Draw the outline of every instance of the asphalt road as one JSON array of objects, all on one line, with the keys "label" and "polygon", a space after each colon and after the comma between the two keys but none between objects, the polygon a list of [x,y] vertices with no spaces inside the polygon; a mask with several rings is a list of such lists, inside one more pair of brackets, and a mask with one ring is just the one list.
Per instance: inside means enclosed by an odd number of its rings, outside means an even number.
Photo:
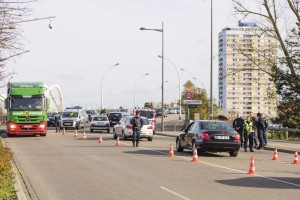
[{"label": "asphalt road", "polygon": [[[98,144],[98,134],[87,133],[88,140],[82,140],[82,131],[80,131],[77,140],[73,136],[73,131],[67,131],[66,135],[62,135],[50,130],[47,137],[21,137],[5,138],[6,143],[13,151],[20,166],[20,170],[28,185],[32,186],[32,199],[50,200],[83,199],[87,200],[102,199],[185,199],[279,199],[300,199],[300,165],[292,165],[293,158],[292,154],[279,153],[280,161],[272,161],[273,151],[257,151],[253,153],[240,151],[238,157],[232,158],[226,153],[211,154],[203,153],[199,155],[200,162],[191,163],[192,156],[191,151],[180,153],[175,152],[176,157],[168,158],[170,144],[175,145],[174,138],[155,135],[152,143],[146,140],[140,141],[140,147],[133,148],[130,141],[121,141],[121,147],[115,147],[115,142],[112,138],[112,134],[103,133],[103,144]],[[257,175],[248,175],[251,154],[255,159],[255,166]]]}]

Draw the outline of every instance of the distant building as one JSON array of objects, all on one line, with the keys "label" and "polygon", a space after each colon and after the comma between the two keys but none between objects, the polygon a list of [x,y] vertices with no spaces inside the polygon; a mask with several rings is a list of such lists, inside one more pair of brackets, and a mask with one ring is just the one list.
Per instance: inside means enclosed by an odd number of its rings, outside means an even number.
[{"label": "distant building", "polygon": [[219,77],[218,85],[219,89],[219,100],[224,110],[233,118],[239,112],[242,116],[246,116],[251,111],[256,114],[258,112],[264,113],[268,117],[275,117],[277,113],[276,102],[276,98],[271,98],[276,96],[274,85],[269,76],[266,72],[271,72],[271,62],[276,62],[276,40],[270,36],[262,32],[256,27],[255,23],[249,22],[239,22],[239,26],[230,28],[228,27],[223,29],[219,34],[218,40],[219,50]]}]

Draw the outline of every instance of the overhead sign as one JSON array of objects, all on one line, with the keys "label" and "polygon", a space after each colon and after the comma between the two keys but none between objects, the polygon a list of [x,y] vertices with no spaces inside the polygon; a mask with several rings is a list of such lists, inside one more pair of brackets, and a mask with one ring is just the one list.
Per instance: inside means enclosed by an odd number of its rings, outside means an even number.
[{"label": "overhead sign", "polygon": [[186,93],[185,91],[184,98],[187,100],[191,100],[193,97],[193,93],[189,91],[187,91]]},{"label": "overhead sign", "polygon": [[198,105],[202,104],[202,100],[183,100],[183,104],[189,105],[190,104]]},{"label": "overhead sign", "polygon": [[189,80],[182,86],[186,87],[184,88],[189,91],[190,90],[194,87],[194,84]]}]

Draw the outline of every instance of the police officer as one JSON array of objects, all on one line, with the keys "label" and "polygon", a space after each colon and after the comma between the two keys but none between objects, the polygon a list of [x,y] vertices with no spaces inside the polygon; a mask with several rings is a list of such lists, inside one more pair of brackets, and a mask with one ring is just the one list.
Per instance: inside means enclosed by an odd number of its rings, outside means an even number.
[{"label": "police officer", "polygon": [[253,112],[250,112],[249,115],[253,125],[254,135],[253,134],[253,139],[255,147],[256,149],[258,145],[257,136],[257,131],[256,124],[257,120],[255,116],[253,116]]},{"label": "police officer", "polygon": [[264,130],[264,124],[263,120],[262,115],[261,113],[257,113],[257,117],[258,117],[256,125],[257,129],[257,134],[259,142],[259,145],[257,149],[259,150],[263,148],[264,146],[263,134]]},{"label": "police officer", "polygon": [[267,144],[267,134],[268,122],[266,118],[265,119],[264,114],[262,114],[263,123],[264,127],[263,132],[263,136],[264,146],[268,145]]},{"label": "police officer", "polygon": [[233,122],[233,128],[240,134],[241,142],[241,147],[243,147],[243,142],[244,144],[243,137],[244,121],[245,120],[241,118],[239,113],[238,112],[237,117]]},{"label": "police officer", "polygon": [[140,131],[143,126],[143,121],[141,117],[140,116],[139,112],[136,112],[136,115],[130,120],[130,124],[134,127],[132,127],[133,132],[133,136],[132,140],[133,144],[133,147],[138,147],[138,145],[140,138]]},{"label": "police officer", "polygon": [[56,129],[56,133],[59,132],[60,132],[60,116],[57,112],[54,117],[54,121]]},{"label": "police officer", "polygon": [[247,116],[246,121],[244,123],[244,146],[245,152],[247,152],[248,142],[249,139],[249,144],[250,152],[254,152],[253,149],[253,143],[254,135],[253,122],[251,121],[251,117],[249,116]]}]

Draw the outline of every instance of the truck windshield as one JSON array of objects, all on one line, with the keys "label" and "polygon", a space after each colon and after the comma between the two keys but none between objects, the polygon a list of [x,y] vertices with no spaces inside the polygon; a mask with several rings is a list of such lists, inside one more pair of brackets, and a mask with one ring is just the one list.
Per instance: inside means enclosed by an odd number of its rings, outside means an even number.
[{"label": "truck windshield", "polygon": [[13,96],[11,97],[10,108],[12,110],[42,110],[44,107],[44,102],[42,97],[27,98],[19,97],[13,97]]}]

